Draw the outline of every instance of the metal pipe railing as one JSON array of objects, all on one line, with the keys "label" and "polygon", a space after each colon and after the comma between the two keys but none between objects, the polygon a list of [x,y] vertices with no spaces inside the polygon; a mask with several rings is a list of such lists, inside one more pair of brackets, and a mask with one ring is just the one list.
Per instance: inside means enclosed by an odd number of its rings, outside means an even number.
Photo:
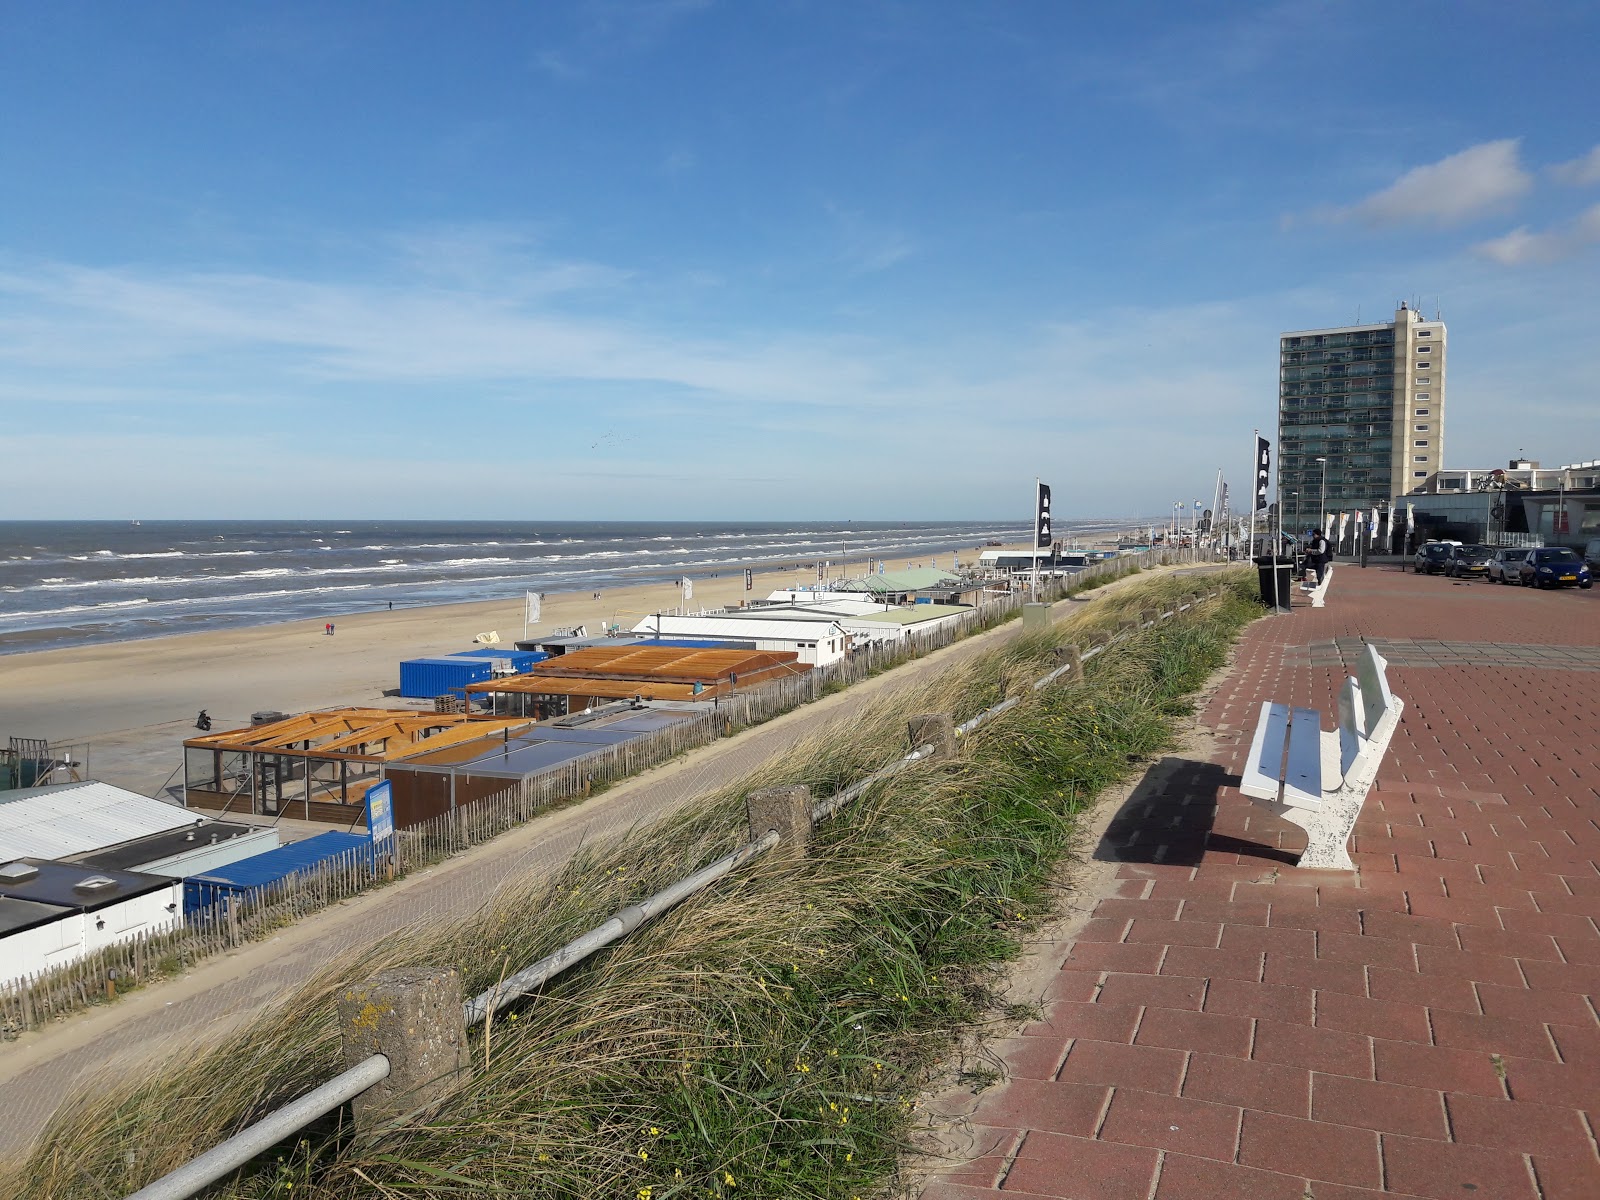
[{"label": "metal pipe railing", "polygon": [[316,1089],[265,1116],[208,1151],[129,1196],[126,1200],[183,1200],[240,1167],[320,1117],[336,1109],[388,1077],[390,1070],[389,1058],[378,1053],[344,1071]]}]

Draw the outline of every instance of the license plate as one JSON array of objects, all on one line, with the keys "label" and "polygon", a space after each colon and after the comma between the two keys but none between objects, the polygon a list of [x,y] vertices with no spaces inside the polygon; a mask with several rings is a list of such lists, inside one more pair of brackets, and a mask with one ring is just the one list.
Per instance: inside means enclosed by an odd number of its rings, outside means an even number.
[{"label": "license plate", "polygon": [[1564,575],[1559,578],[1564,582],[1576,581],[1576,575]]}]

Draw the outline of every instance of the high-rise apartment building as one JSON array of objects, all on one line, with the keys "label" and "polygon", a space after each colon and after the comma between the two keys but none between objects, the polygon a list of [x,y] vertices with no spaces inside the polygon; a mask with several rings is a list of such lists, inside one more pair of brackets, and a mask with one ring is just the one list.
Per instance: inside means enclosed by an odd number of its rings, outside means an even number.
[{"label": "high-rise apartment building", "polygon": [[1371,509],[1376,503],[1421,490],[1442,464],[1445,415],[1446,329],[1441,320],[1430,321],[1404,303],[1392,322],[1287,333],[1281,336],[1278,447],[1279,496],[1285,529],[1321,525],[1320,513]]}]

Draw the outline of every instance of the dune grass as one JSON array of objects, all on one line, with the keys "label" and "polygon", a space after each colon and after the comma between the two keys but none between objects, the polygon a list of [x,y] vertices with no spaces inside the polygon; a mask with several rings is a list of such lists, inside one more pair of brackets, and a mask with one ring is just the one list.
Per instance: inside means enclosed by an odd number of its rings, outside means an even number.
[{"label": "dune grass", "polygon": [[749,779],[641,832],[591,847],[552,879],[509,879],[470,921],[419,928],[330,967],[287,1002],[220,1043],[82,1096],[60,1110],[36,1152],[0,1183],[0,1196],[106,1197],[139,1187],[339,1069],[333,995],[384,966],[451,963],[470,995],[746,839],[742,796],[753,787],[804,782],[820,798],[905,751],[908,715],[939,710],[962,720],[1011,693],[1023,702],[966,738],[956,759],[923,763],[883,783],[818,827],[805,857],[772,853],[512,1007],[473,1037],[474,1066],[437,1113],[371,1137],[333,1118],[212,1190],[215,1196],[378,1196],[869,1197],[892,1185],[922,1081],[959,1032],[992,1011],[999,970],[1019,953],[1028,925],[1054,909],[1056,868],[1072,847],[1077,815],[1087,801],[1168,746],[1193,692],[1222,660],[1239,629],[1258,613],[1247,572],[1234,571],[1223,597],[1094,658],[1081,682],[1033,692],[1029,682],[1053,668],[1056,645],[1089,642],[1140,609],[1169,603],[1192,582],[1158,576],[1092,602],[1043,634],[1011,637],[980,656],[918,684],[886,689],[867,710],[799,745]]}]

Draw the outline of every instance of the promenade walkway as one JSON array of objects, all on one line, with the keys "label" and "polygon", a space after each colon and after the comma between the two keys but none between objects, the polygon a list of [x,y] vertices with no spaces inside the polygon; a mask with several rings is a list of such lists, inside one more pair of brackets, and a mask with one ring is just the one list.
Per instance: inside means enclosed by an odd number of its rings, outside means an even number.
[{"label": "promenade walkway", "polygon": [[[1346,1200],[1379,1195],[1482,1200],[1600,1199],[1600,1020],[1600,592],[1550,593],[1341,566],[1325,608],[1263,619],[1246,632],[1235,664],[1200,718],[1216,745],[1211,762],[1162,761],[1112,820],[1095,857],[1114,861],[1090,918],[1054,951],[1041,1019],[995,1047],[1005,1066],[1002,1082],[940,1103],[935,1117],[971,1143],[967,1158],[928,1183],[921,1200],[1043,1196],[1104,1200]],[[1406,711],[1354,836],[1355,875],[1290,867],[1304,835],[1242,798],[1234,785],[1263,699],[1333,711],[1345,664],[1363,639],[1378,642]]]}]

